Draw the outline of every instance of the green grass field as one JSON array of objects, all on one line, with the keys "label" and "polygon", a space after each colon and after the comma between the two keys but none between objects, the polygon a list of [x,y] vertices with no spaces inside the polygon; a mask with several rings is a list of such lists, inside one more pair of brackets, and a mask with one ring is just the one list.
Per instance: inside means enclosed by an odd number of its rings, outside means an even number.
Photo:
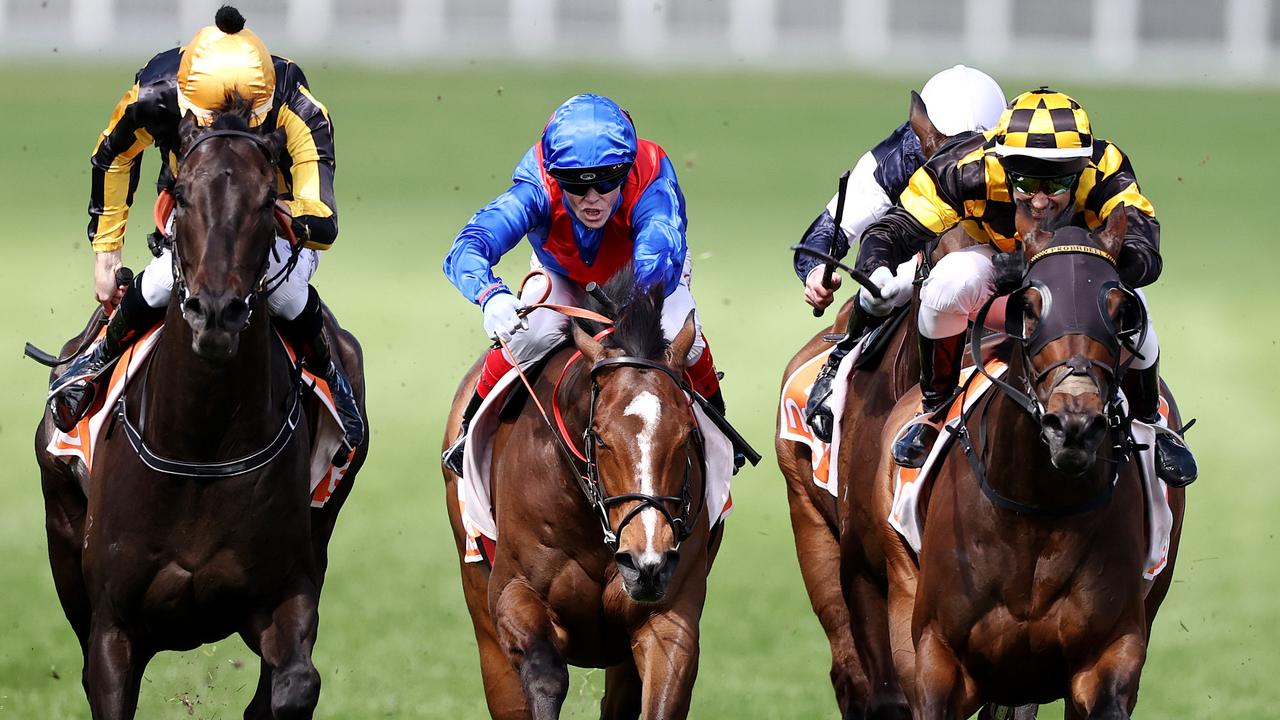
[{"label": "green grass field", "polygon": [[[905,117],[908,90],[925,78],[824,74],[680,74],[479,66],[442,70],[370,70],[305,63],[314,91],[331,109],[337,130],[341,236],[315,280],[341,321],[361,338],[366,352],[373,449],[336,532],[316,659],[324,684],[318,718],[474,718],[485,716],[478,664],[447,523],[436,452],[448,403],[460,374],[485,344],[478,311],[458,296],[439,271],[443,252],[473,211],[504,188],[512,168],[560,101],[577,91],[605,92],[632,111],[642,135],[666,146],[688,196],[696,296],[723,371],[730,415],[760,450],[771,450],[779,375],[792,352],[820,326],[802,303],[787,250],[830,196],[837,174]],[[1201,419],[1191,437],[1203,476],[1191,489],[1180,562],[1147,662],[1137,718],[1280,717],[1273,677],[1280,672],[1276,520],[1280,482],[1270,476],[1280,385],[1274,272],[1280,253],[1271,242],[1277,154],[1273,135],[1280,93],[1081,86],[1064,87],[1089,109],[1097,133],[1129,152],[1163,225],[1164,277],[1149,293],[1164,350],[1163,369],[1186,415]],[[88,154],[134,68],[85,65],[0,66],[6,141],[0,145],[0,198],[5,224],[0,248],[0,284],[9,293],[0,328],[0,454],[0,718],[87,718],[77,643],[56,602],[45,553],[42,503],[30,439],[42,409],[47,374],[19,356],[24,339],[54,347],[81,325],[92,304],[92,257],[84,236]],[[692,715],[703,718],[835,718],[826,644],[802,590],[780,477],[771,454],[737,478],[734,514],[714,573],[702,629],[702,659]],[[155,659],[144,677],[140,718],[238,718],[256,680],[256,659],[236,640]],[[126,258],[137,269],[148,259],[144,242],[157,160],[148,154]],[[601,672],[576,672],[564,717],[592,718],[602,689]],[[1010,94],[1055,78],[1000,78]],[[518,249],[504,265],[515,280],[528,254]]]}]

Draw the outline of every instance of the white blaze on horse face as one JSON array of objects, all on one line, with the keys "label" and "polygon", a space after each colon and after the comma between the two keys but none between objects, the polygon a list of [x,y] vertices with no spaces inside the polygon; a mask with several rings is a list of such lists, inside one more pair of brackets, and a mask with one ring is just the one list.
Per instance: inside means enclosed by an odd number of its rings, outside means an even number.
[{"label": "white blaze on horse face", "polygon": [[[624,416],[635,416],[641,419],[642,429],[636,439],[640,454],[637,473],[641,486],[639,493],[652,496],[656,494],[655,487],[653,460],[653,440],[661,414],[660,402],[656,395],[648,391],[642,391],[627,406],[624,411]],[[642,511],[640,515],[646,534],[646,542],[643,551],[644,555],[657,554],[653,547],[658,517],[658,511],[650,507]]]}]

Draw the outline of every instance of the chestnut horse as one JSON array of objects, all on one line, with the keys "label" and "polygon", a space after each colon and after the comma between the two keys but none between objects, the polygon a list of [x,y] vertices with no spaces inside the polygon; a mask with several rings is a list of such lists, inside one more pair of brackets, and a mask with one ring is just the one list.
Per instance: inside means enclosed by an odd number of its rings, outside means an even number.
[{"label": "chestnut horse", "polygon": [[[809,446],[775,435],[775,449],[779,467],[787,483],[787,495],[798,560],[811,604],[826,634],[832,653],[831,679],[842,718],[860,718],[872,691],[857,659],[846,604],[841,591],[839,538],[844,494],[839,500],[813,482]],[[839,474],[842,489],[850,487],[848,480],[858,474],[871,475],[877,467],[879,435],[884,419],[898,398],[918,382],[919,368],[914,310],[900,320],[884,347],[881,362],[865,370],[855,370],[851,376],[842,422]],[[843,331],[850,322],[856,295],[841,308],[832,325],[815,334],[790,361],[782,376],[784,382],[795,370],[831,345],[825,336]],[[927,158],[950,139],[935,129],[918,94],[912,91],[909,120]],[[949,251],[974,243],[961,228],[946,234],[934,254],[935,259]]]},{"label": "chestnut horse", "polygon": [[[562,406],[568,438],[586,438],[588,465],[571,458],[568,443],[557,436],[534,402],[526,402],[516,417],[503,420],[492,442],[492,496],[499,537],[491,566],[462,562],[462,583],[477,638],[488,708],[494,718],[558,718],[569,687],[568,664],[606,668],[602,718],[683,718],[688,715],[699,655],[699,622],[707,590],[707,577],[720,543],[719,525],[712,529],[706,512],[701,441],[683,379],[684,363],[696,333],[692,313],[668,347],[659,325],[663,294],[660,287],[647,292],[634,291],[629,269],[607,283],[605,291],[620,307],[614,332],[597,340],[574,324],[573,345],[553,353],[533,387],[543,407]],[[479,369],[478,362],[460,383],[446,429],[445,444],[454,437]],[[464,534],[455,492],[459,477],[444,471],[449,514],[461,557]]]},{"label": "chestnut horse", "polygon": [[[1027,286],[1010,297],[1007,321],[1013,337],[1007,377],[973,406],[950,453],[945,457],[920,508],[925,519],[921,553],[917,558],[885,520],[892,502],[892,459],[883,454],[871,494],[870,527],[860,527],[862,535],[879,533],[883,553],[875,570],[886,573],[892,655],[871,659],[864,667],[873,678],[883,677],[883,665],[892,662],[917,720],[964,719],[987,703],[1012,706],[1066,698],[1066,718],[1128,718],[1133,709],[1152,622],[1171,582],[1184,508],[1183,490],[1168,489],[1174,519],[1166,568],[1152,582],[1142,578],[1147,549],[1142,479],[1117,395],[1125,338],[1142,325],[1140,303],[1121,287],[1114,265],[1126,232],[1124,212],[1114,212],[1096,237],[1079,228],[1022,232],[1029,257],[1048,250],[1029,266]],[[919,405],[917,391],[903,397],[890,415],[880,442],[886,446]],[[850,614],[855,618],[883,611],[884,598],[867,603],[851,594]],[[1181,423],[1171,402],[1173,428]],[[901,717],[896,708],[881,717]]]},{"label": "chestnut horse", "polygon": [[[360,446],[341,485],[323,509],[310,508],[309,459],[319,405],[301,393],[299,377],[270,324],[263,296],[268,255],[274,242],[275,163],[283,138],[258,134],[247,127],[248,104],[231,101],[207,131],[197,127],[189,116],[181,123],[181,162],[176,181],[175,284],[164,327],[144,370],[128,389],[119,416],[98,440],[89,477],[45,451],[54,429],[47,412],[35,434],[45,500],[50,560],[58,596],[84,652],[83,682],[94,720],[120,720],[134,717],[145,666],[158,651],[190,649],[237,633],[261,658],[259,686],[244,716],[251,719],[310,718],[318,701],[320,678],[310,658],[317,631],[317,607],[327,565],[327,545],[339,513],[368,450]],[[363,405],[362,359],[358,343],[326,316],[336,351]]]}]

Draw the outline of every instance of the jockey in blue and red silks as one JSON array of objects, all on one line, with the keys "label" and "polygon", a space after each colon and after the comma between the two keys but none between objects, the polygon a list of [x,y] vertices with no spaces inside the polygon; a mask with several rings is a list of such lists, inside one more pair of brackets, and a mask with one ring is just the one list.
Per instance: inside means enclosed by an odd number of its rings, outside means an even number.
[{"label": "jockey in blue and red silks", "polygon": [[[551,116],[540,139],[516,166],[511,187],[475,214],[457,236],[444,261],[444,273],[466,298],[481,307],[486,334],[507,341],[514,358],[497,346],[488,352],[466,419],[515,361],[525,365],[542,357],[565,338],[570,319],[552,311],[535,312],[522,319],[517,313],[523,303],[493,271],[495,263],[527,236],[533,249],[530,268],[543,270],[551,280],[550,303],[583,305],[587,283],[602,283],[624,266],[632,262],[638,286],[662,285],[666,292],[661,324],[668,341],[677,333],[692,310],[699,330],[686,362],[693,388],[723,411],[724,405],[715,368],[690,291],[690,264],[687,250],[685,202],[672,165],[662,148],[650,140],[638,139],[631,118],[611,99],[586,93],[567,99]],[[461,437],[445,454],[445,463],[459,475],[465,427]],[[540,298],[546,286],[542,276],[533,276],[525,287],[525,297]]]}]

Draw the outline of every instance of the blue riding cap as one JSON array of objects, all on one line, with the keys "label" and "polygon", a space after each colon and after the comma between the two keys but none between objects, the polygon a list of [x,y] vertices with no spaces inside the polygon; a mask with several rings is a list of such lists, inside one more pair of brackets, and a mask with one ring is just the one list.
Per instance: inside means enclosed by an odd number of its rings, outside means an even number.
[{"label": "blue riding cap", "polygon": [[570,98],[557,108],[546,125],[541,141],[544,167],[547,172],[558,179],[573,183],[609,180],[625,173],[636,157],[637,141],[634,125],[624,111],[609,98],[593,94],[580,94]]}]

